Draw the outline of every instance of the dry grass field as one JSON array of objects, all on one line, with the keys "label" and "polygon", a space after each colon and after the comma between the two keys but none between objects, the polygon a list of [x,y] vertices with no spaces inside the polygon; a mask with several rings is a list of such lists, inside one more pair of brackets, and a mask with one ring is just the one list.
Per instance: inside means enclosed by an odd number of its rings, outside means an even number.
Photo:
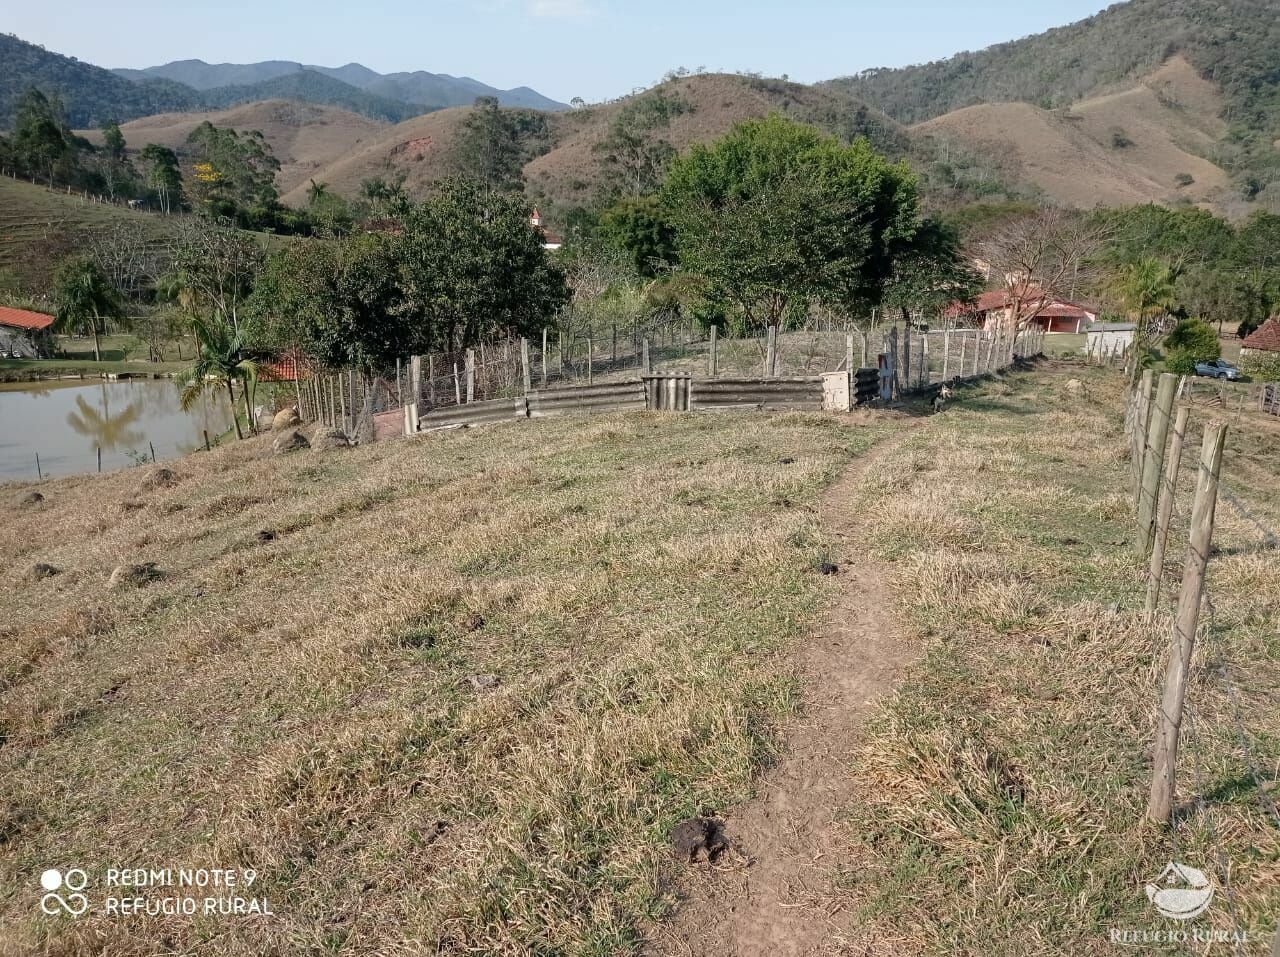
[{"label": "dry grass field", "polygon": [[[1280,788],[1280,555],[1256,525],[1225,500],[1220,504],[1205,619],[1196,656],[1180,767],[1178,827],[1172,834],[1142,822],[1149,782],[1154,711],[1169,638],[1167,619],[1153,627],[1142,624],[1144,580],[1130,546],[1133,523],[1120,415],[1124,404],[1116,373],[1078,368],[1068,373],[1020,375],[962,400],[913,436],[865,492],[879,557],[894,568],[903,613],[925,647],[925,657],[868,729],[854,769],[863,793],[847,811],[849,845],[840,857],[844,905],[856,916],[854,938],[896,941],[902,953],[1016,955],[1144,952],[1269,954],[1280,911]],[[1206,871],[1218,886],[1216,903],[1195,927],[1251,932],[1245,944],[1124,948],[1109,941],[1110,930],[1186,929],[1157,915],[1143,891],[1171,859]],[[1280,530],[1280,430],[1268,416],[1230,418],[1224,482],[1261,523]],[[1179,581],[1199,446],[1199,432],[1188,439],[1167,580]],[[1068,374],[1085,380],[1085,394],[1066,389]],[[1198,405],[1191,421],[1201,424],[1214,412]],[[1176,585],[1164,591],[1168,612]]]},{"label": "dry grass field", "polygon": [[[0,646],[0,923],[9,953],[390,954],[617,954],[632,948],[638,921],[659,911],[660,880],[676,868],[665,837],[675,821],[743,799],[795,703],[796,679],[788,652],[832,586],[816,569],[828,548],[813,507],[821,490],[888,427],[801,416],[631,417],[504,426],[283,459],[267,457],[260,439],[182,460],[169,484],[150,468],[42,484],[43,503],[23,506],[28,487],[4,487]],[[275,919],[42,917],[38,876],[46,867],[254,867]],[[154,581],[113,591],[111,570],[123,563],[156,562]],[[37,580],[37,562],[61,571]]]},{"label": "dry grass field", "polygon": [[[858,735],[848,773],[859,799],[840,809],[841,835],[815,863],[831,883],[820,908],[834,925],[827,953],[1051,955],[1117,953],[1110,931],[1165,929],[1143,892],[1171,858],[1211,874],[1219,896],[1198,927],[1251,933],[1236,953],[1267,954],[1280,906],[1280,820],[1273,816],[1280,770],[1280,565],[1258,526],[1224,501],[1210,573],[1211,604],[1197,652],[1175,832],[1143,824],[1154,708],[1168,629],[1143,623],[1115,372],[1053,363],[965,389],[954,404],[909,431],[891,417],[639,415],[491,427],[346,450],[270,458],[259,439],[187,458],[167,482],[151,467],[43,484],[44,502],[23,505],[29,487],[5,486],[0,597],[0,921],[8,954],[631,954],[674,902],[672,889],[692,879],[670,853],[670,826],[697,812],[737,813],[807,698],[800,654],[844,578],[815,570],[835,549],[816,507],[823,489],[868,449],[879,452],[846,507],[862,510],[870,564],[892,588],[902,636],[922,653]],[[274,918],[41,916],[38,875],[49,867],[211,867],[254,868]],[[1280,529],[1280,427],[1245,416],[1232,424],[1224,481],[1257,521]],[[111,589],[113,567],[156,562],[142,585]],[[1194,470],[1188,453],[1177,520],[1182,542]]]}]

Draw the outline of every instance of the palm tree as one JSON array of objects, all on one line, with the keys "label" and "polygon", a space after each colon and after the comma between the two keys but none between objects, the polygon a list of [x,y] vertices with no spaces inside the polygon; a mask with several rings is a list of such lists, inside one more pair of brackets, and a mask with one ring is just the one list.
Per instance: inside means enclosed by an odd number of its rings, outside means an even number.
[{"label": "palm tree", "polygon": [[1123,307],[1136,321],[1139,326],[1139,337],[1143,335],[1148,320],[1169,313],[1176,305],[1176,290],[1177,272],[1167,264],[1159,260],[1149,258],[1126,264],[1113,280],[1113,291]]},{"label": "palm tree", "polygon": [[244,356],[244,340],[242,332],[234,331],[224,322],[197,317],[192,320],[192,329],[199,347],[198,355],[192,367],[180,375],[179,381],[182,386],[180,401],[184,412],[194,406],[209,385],[224,384],[228,394],[237,437],[243,439],[244,435],[235,411],[236,397],[233,384],[241,380],[243,398],[249,424],[253,429],[253,412],[251,402],[251,387],[256,382],[257,368],[255,363]]},{"label": "palm tree", "polygon": [[323,198],[327,195],[328,188],[326,183],[318,183],[313,179],[309,179],[310,186],[307,192],[309,205],[314,206]]},{"label": "palm tree", "polygon": [[100,266],[91,258],[81,257],[67,261],[58,271],[55,282],[56,318],[61,328],[82,333],[87,329],[93,338],[95,361],[101,361],[100,337],[102,321],[107,318],[118,318],[123,314],[120,294]]}]

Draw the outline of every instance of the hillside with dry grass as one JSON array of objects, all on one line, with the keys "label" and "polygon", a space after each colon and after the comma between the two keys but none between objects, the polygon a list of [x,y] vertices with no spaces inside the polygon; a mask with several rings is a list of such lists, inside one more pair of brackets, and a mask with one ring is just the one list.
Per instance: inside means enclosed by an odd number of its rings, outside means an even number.
[{"label": "hillside with dry grass", "polygon": [[1226,106],[1216,88],[1198,75],[1189,62],[1176,56],[1136,85],[1120,91],[1080,101],[1066,108],[1052,111],[1020,102],[992,103],[967,107],[910,127],[913,135],[931,138],[944,149],[951,143],[997,159],[1006,176],[1035,185],[1053,202],[1080,208],[1156,203],[1167,205],[1191,203],[1230,214],[1244,212],[1228,173],[1207,158],[1226,129],[1221,114]]},{"label": "hillside with dry grass", "polygon": [[[281,165],[276,182],[281,193],[303,188],[321,171],[379,136],[388,124],[337,108],[284,100],[268,100],[217,111],[161,114],[131,121],[120,126],[130,149],[139,150],[151,142],[181,151],[192,133],[203,121],[242,132],[261,131]],[[80,133],[96,145],[103,141],[100,129]]]}]

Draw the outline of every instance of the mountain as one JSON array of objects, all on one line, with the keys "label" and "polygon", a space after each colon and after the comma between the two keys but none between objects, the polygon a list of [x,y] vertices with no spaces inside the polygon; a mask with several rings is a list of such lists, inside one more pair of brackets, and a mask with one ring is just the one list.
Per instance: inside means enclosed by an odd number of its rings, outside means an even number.
[{"label": "mountain", "polygon": [[[1169,135],[1182,148],[1228,171],[1244,199],[1277,204],[1280,174],[1280,8],[1275,0],[1130,0],[1074,24],[1033,36],[926,64],[899,69],[877,69],[830,82],[829,87],[858,96],[904,124],[926,123],[958,110],[985,105],[1024,103],[1044,111],[1074,110],[1078,104],[1147,87],[1172,115],[1187,110],[1176,94],[1145,82],[1178,56],[1218,97],[1221,122],[1211,142],[1189,142],[1174,128]],[[982,134],[971,116],[967,118],[974,135]],[[1201,116],[1192,123],[1203,128]]]},{"label": "mountain", "polygon": [[125,119],[162,112],[195,108],[199,103],[199,94],[190,88],[164,79],[149,79],[144,82],[132,82],[109,71],[50,51],[7,34],[0,34],[0,118],[0,130],[12,124],[14,103],[32,85],[63,99],[71,126],[80,127],[96,126],[111,118]]},{"label": "mountain", "polygon": [[395,123],[425,112],[431,108],[377,95],[357,88],[333,78],[310,70],[300,70],[249,85],[218,87],[200,92],[201,104],[207,108],[215,109],[273,99],[288,99],[343,109],[375,119]]},{"label": "mountain", "polygon": [[503,106],[553,111],[568,107],[525,87],[509,90],[501,90],[467,77],[462,78],[425,72],[380,74],[356,62],[335,68],[303,64],[290,61],[267,61],[250,64],[209,64],[199,60],[184,60],[139,70],[115,70],[116,74],[132,79],[165,79],[181,83],[198,90],[216,93],[223,87],[255,86],[293,76],[298,83],[298,74],[318,74],[381,98],[436,109],[472,104],[478,96],[495,96]]}]

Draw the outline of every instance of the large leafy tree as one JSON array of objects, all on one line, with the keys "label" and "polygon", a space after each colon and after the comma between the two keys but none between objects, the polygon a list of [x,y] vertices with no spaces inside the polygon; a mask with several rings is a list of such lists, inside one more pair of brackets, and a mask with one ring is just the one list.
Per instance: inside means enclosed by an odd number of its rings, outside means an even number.
[{"label": "large leafy tree", "polygon": [[925,219],[915,235],[896,257],[891,275],[885,287],[884,301],[885,307],[936,313],[953,302],[967,302],[981,291],[985,281],[963,254],[958,231],[939,220],[931,217]]},{"label": "large leafy tree", "polygon": [[121,195],[131,195],[137,179],[137,174],[126,152],[126,141],[118,123],[110,120],[102,126],[103,142],[98,158],[97,171],[108,197],[114,201]]},{"label": "large leafy tree", "polygon": [[415,326],[404,307],[399,268],[389,241],[382,236],[359,236],[337,241],[299,241],[272,257],[255,289],[251,303],[263,345],[299,351],[330,367],[365,365],[383,368],[413,351]]},{"label": "large leafy tree", "polygon": [[275,176],[281,166],[262,134],[257,131],[241,134],[234,130],[221,128],[205,121],[190,134],[187,144],[193,155],[193,193],[206,211],[214,215],[234,218],[243,225],[264,225],[271,221],[278,211],[278,192],[275,185]]},{"label": "large leafy tree", "polygon": [[50,98],[40,91],[32,88],[22,95],[18,102],[10,149],[18,162],[30,175],[43,177],[51,187],[59,176],[66,178],[76,165],[78,144],[68,128],[63,115],[61,102],[56,98]]},{"label": "large leafy tree", "polygon": [[55,276],[55,293],[56,319],[62,329],[93,337],[95,361],[101,361],[100,337],[105,330],[103,325],[107,319],[120,317],[123,313],[120,294],[100,265],[90,257],[76,257],[64,263]]},{"label": "large leafy tree", "polygon": [[669,270],[676,263],[675,232],[658,196],[623,197],[601,215],[598,227],[599,237],[607,243],[626,252],[632,259],[636,270],[640,275],[651,278]]},{"label": "large leafy tree", "polygon": [[237,230],[204,220],[191,220],[182,225],[174,245],[175,282],[171,284],[193,312],[210,316],[228,325],[235,334],[241,331],[240,311],[251,292],[265,257],[263,250],[255,240]]},{"label": "large leafy tree", "polygon": [[404,232],[395,242],[395,255],[402,265],[406,306],[418,324],[417,348],[463,348],[484,338],[502,334],[528,335],[546,325],[570,298],[564,275],[542,248],[542,237],[530,224],[531,207],[519,194],[495,192],[473,181],[455,180],[444,183],[435,197],[411,209],[404,220]]},{"label": "large leafy tree", "polygon": [[898,257],[908,248],[920,225],[916,182],[905,166],[891,164],[861,140],[846,146],[814,129],[776,116],[743,123],[711,146],[698,146],[673,164],[661,194],[673,226],[682,268],[705,277],[711,296],[737,308],[748,326],[780,326],[788,316],[800,315],[815,301],[847,312],[880,300]]}]

